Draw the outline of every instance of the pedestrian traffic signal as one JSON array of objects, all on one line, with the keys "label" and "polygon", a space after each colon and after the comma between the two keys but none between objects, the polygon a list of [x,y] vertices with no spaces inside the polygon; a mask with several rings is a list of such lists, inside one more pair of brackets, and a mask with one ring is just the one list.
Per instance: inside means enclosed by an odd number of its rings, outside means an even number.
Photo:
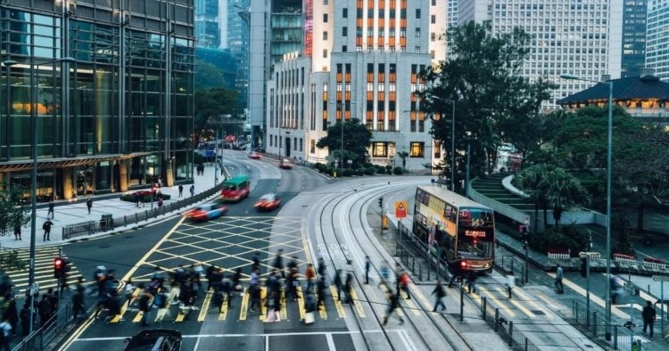
[{"label": "pedestrian traffic signal", "polygon": [[581,258],[581,262],[580,273],[582,277],[586,278],[588,273],[587,271],[588,269],[588,264],[587,259],[588,258],[585,257]]},{"label": "pedestrian traffic signal", "polygon": [[53,262],[54,274],[54,278],[60,279],[65,273],[66,269],[66,263],[64,259],[60,257],[56,257]]},{"label": "pedestrian traffic signal", "polygon": [[379,207],[381,207],[382,209],[383,205],[383,199],[381,196],[378,200]]}]

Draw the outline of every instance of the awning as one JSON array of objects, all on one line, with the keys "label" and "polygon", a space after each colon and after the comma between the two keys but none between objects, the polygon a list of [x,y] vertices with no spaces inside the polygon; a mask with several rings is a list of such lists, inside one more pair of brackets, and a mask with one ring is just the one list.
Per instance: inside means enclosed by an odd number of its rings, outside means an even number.
[{"label": "awning", "polygon": [[[57,168],[65,168],[83,166],[91,166],[103,162],[130,159],[155,154],[150,152],[137,152],[139,153],[119,154],[95,155],[88,155],[63,158],[43,158],[37,160],[37,170],[43,170]],[[0,172],[15,172],[29,170],[33,168],[33,159],[22,159],[20,160],[14,160],[6,162],[0,162]]]}]

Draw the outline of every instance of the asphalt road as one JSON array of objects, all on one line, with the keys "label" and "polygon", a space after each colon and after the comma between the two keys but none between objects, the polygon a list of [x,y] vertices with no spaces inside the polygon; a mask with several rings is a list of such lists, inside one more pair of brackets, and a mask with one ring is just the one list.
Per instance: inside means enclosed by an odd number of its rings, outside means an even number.
[{"label": "asphalt road", "polygon": [[[237,160],[232,173],[248,173],[254,186],[249,198],[235,204],[228,204],[229,209],[224,217],[203,223],[192,223],[176,218],[133,232],[65,247],[65,251],[85,277],[92,276],[96,266],[101,264],[117,271],[117,277],[132,278],[135,284],[148,281],[156,265],[169,269],[198,262],[224,267],[228,272],[241,267],[244,281],[249,277],[251,257],[256,252],[261,253],[261,274],[266,275],[279,248],[284,249],[287,262],[290,257],[296,257],[302,273],[308,260],[305,250],[303,218],[277,216],[279,212],[256,212],[253,208],[256,199],[268,192],[277,192],[285,204],[306,188],[317,187],[328,181],[315,173],[299,168],[285,171],[265,162],[255,164],[251,161]],[[320,320],[317,328],[304,325],[300,320],[301,303],[288,301],[282,313],[283,320],[278,323],[264,323],[259,313],[248,312],[247,303],[238,295],[233,298],[231,307],[222,312],[202,295],[195,304],[199,309],[190,311],[183,320],[178,306],[172,306],[163,314],[154,309],[152,315],[154,328],[178,329],[184,335],[183,350],[268,350],[325,349],[333,346],[337,349],[354,349],[351,337],[332,302],[326,303],[325,320]],[[135,306],[130,306],[123,319],[115,323],[104,318],[90,320],[75,334],[76,338],[62,350],[119,350],[123,348],[124,340],[141,330]]]}]

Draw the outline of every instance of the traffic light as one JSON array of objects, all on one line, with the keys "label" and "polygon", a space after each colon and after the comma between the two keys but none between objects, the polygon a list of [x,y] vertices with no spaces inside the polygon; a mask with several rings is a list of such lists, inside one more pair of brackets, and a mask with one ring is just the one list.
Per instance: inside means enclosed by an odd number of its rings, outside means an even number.
[{"label": "traffic light", "polygon": [[54,278],[60,279],[65,274],[66,268],[66,263],[64,259],[60,257],[56,257],[53,262],[54,274]]},{"label": "traffic light", "polygon": [[381,196],[378,200],[379,207],[381,207],[382,209],[383,205],[383,199]]},{"label": "traffic light", "polygon": [[588,273],[587,271],[588,269],[588,261],[586,257],[582,257],[581,260],[580,273],[582,277],[586,278]]}]

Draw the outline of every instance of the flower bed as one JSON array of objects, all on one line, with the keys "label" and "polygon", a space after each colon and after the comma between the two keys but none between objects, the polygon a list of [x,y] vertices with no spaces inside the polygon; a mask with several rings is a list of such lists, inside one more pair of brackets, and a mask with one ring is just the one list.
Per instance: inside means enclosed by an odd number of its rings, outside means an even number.
[{"label": "flower bed", "polygon": [[[142,190],[128,193],[121,195],[121,200],[129,202],[136,202],[136,195],[139,194],[140,196],[141,202],[152,202],[151,194],[152,194],[151,190]],[[171,196],[167,194],[161,193],[163,200],[169,200]],[[153,199],[154,201],[158,201],[158,195],[156,194]]]}]

